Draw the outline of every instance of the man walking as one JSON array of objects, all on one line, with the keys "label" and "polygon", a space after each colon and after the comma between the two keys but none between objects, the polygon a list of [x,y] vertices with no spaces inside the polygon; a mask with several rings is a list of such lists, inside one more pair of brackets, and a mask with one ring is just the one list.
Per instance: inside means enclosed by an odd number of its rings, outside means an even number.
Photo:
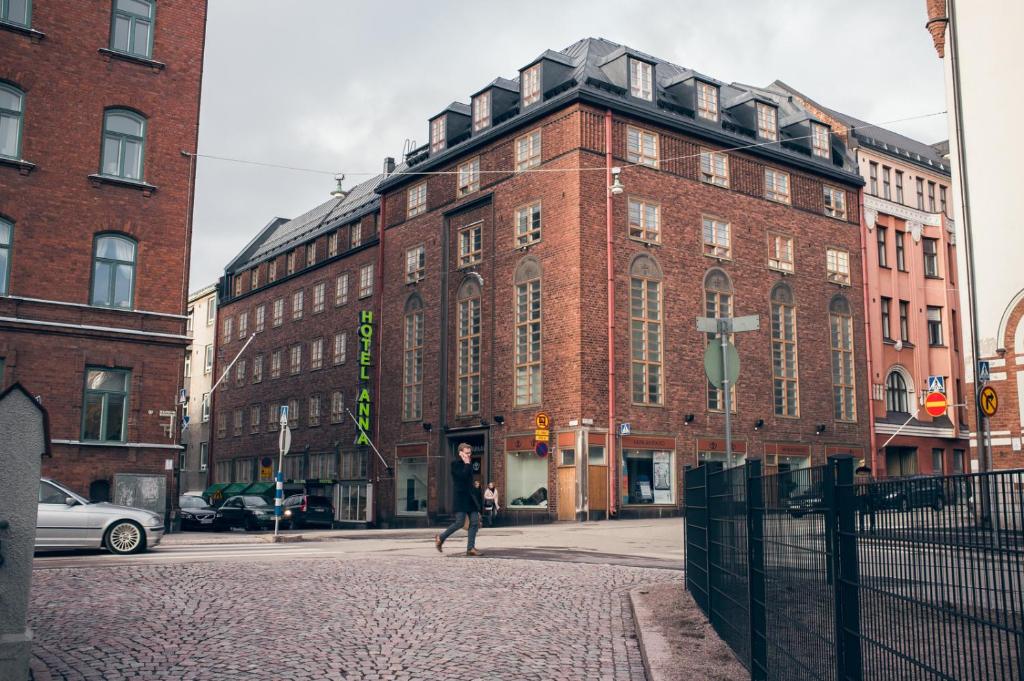
[{"label": "man walking", "polygon": [[435,546],[440,553],[445,540],[463,526],[468,515],[469,519],[468,538],[466,556],[478,556],[482,554],[475,549],[475,540],[480,521],[480,503],[479,496],[473,486],[473,472],[471,460],[472,448],[468,443],[460,443],[457,450],[458,456],[451,464],[451,472],[453,484],[455,520],[443,533],[434,537]]}]

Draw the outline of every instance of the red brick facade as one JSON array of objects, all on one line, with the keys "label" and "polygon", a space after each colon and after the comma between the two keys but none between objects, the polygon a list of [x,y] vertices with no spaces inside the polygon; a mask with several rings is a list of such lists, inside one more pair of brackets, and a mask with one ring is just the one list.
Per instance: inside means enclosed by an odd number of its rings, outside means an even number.
[{"label": "red brick facade", "polygon": [[[58,478],[82,494],[101,494],[117,473],[156,473],[168,477],[167,498],[173,498],[174,474],[165,470],[165,459],[178,460],[177,438],[170,438],[166,426],[180,419],[159,416],[161,411],[174,410],[183,373],[190,232],[192,160],[180,152],[195,151],[207,4],[178,0],[158,3],[151,57],[141,59],[111,51],[111,4],[64,2],[32,3],[31,30],[2,29],[0,43],[0,79],[24,92],[20,159],[0,159],[0,216],[14,225],[7,296],[0,297],[0,354],[4,385],[17,380],[42,399],[49,412],[53,456],[42,464],[44,474]],[[86,367],[123,369],[129,373],[126,425],[120,441],[90,441],[84,435],[83,414]],[[142,181],[111,181],[99,175],[105,110],[127,108],[145,119]],[[94,241],[103,233],[125,236],[135,245],[134,281],[128,310],[91,305]]]}]

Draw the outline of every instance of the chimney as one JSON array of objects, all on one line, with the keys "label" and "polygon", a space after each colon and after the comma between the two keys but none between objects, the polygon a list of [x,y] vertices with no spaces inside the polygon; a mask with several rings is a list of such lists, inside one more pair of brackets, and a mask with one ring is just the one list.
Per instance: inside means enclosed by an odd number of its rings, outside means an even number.
[{"label": "chimney", "polygon": [[396,166],[394,157],[386,157],[384,160],[384,164],[383,173],[386,177],[393,173]]}]

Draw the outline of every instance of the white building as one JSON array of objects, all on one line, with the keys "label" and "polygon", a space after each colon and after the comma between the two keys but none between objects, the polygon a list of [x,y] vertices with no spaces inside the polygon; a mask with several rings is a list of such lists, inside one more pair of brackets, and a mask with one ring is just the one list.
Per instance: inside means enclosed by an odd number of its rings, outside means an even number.
[{"label": "white building", "polygon": [[182,454],[180,465],[181,476],[179,488],[183,493],[200,491],[207,488],[210,433],[210,392],[214,380],[213,373],[215,333],[217,326],[217,293],[215,283],[190,294],[188,301],[188,333],[193,342],[186,351],[184,370],[188,396],[183,415],[187,417],[187,424],[183,429],[182,439],[186,447]]}]

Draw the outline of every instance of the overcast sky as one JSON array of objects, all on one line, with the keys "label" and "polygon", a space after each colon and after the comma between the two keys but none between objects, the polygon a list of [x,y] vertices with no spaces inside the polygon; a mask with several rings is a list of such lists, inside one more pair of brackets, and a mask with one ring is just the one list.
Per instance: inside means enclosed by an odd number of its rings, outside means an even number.
[{"label": "overcast sky", "polygon": [[[333,171],[347,172],[346,188],[381,170],[384,156],[400,157],[405,139],[427,142],[427,119],[454,100],[463,101],[499,75],[509,78],[545,49],[560,50],[583,37],[602,37],[724,81],[765,85],[778,78],[827,106],[876,124],[945,110],[942,65],[925,30],[925,0],[678,0],[671,2],[648,0],[519,0],[515,3],[396,0],[358,3],[333,0],[209,0],[199,150],[201,154],[326,171],[319,174],[203,158],[198,159],[191,276],[192,291],[217,279],[226,264],[275,216],[293,218],[330,197]],[[945,115],[886,126],[927,143],[947,138]]]}]

